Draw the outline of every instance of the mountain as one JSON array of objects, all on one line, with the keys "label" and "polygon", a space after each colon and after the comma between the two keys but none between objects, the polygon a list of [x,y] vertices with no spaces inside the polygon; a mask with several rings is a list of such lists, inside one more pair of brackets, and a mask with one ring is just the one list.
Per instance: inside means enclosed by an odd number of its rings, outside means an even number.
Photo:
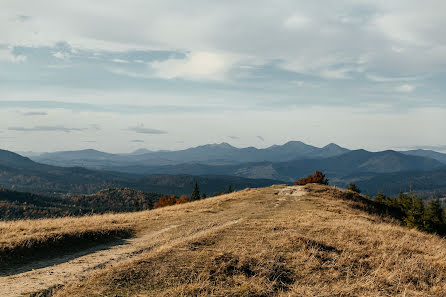
[{"label": "mountain", "polygon": [[132,155],[141,155],[150,153],[153,152],[149,150],[144,148],[140,148],[142,149],[138,149],[131,153],[129,154]]},{"label": "mountain", "polygon": [[371,152],[363,150],[355,150],[340,155],[327,158],[301,159],[284,162],[256,162],[225,165],[213,165],[197,163],[189,163],[174,165],[151,167],[143,167],[128,169],[129,172],[135,170],[155,172],[159,174],[178,174],[209,175],[213,174],[241,176],[251,178],[270,178],[288,181],[292,181],[318,170],[322,170],[330,176],[340,176],[358,173],[368,173],[379,174],[391,172],[400,172],[414,170],[424,171],[442,167],[445,165],[438,161],[430,158],[406,155],[395,151]]},{"label": "mountain", "polygon": [[446,197],[446,166],[435,170],[427,171],[413,171],[389,173],[371,176],[367,178],[355,177],[351,177],[352,181],[356,180],[355,183],[364,193],[373,196],[381,191],[389,195],[394,195],[400,192],[408,192],[412,190],[426,198],[430,198],[438,196]]},{"label": "mountain", "polygon": [[419,149],[417,150],[402,151],[401,153],[408,155],[418,156],[427,157],[437,160],[445,164],[446,164],[446,154],[437,152],[436,151]]},{"label": "mountain", "polygon": [[314,184],[301,187],[278,185],[266,188],[245,190],[198,201],[151,210],[121,214],[95,215],[79,218],[63,218],[7,222],[0,233],[0,270],[7,272],[0,279],[3,296],[46,296],[73,297],[96,296],[360,296],[446,296],[444,281],[446,277],[446,242],[443,237],[408,228],[395,210],[349,191]]},{"label": "mountain", "polygon": [[227,143],[213,144],[208,144],[177,151],[158,151],[154,152],[143,149],[138,150],[130,154],[111,154],[92,150],[72,151],[49,153],[45,153],[33,158],[34,161],[51,165],[68,167],[75,166],[80,166],[92,169],[96,169],[116,171],[125,171],[129,172],[129,168],[145,166],[159,166],[176,165],[186,163],[199,163],[213,165],[223,165],[252,162],[283,162],[297,159],[318,158],[324,158],[339,155],[350,151],[335,144],[330,144],[324,147],[320,148],[305,144],[299,141],[291,141],[281,145],[276,145],[263,149],[258,149],[253,147],[239,148],[234,147]]},{"label": "mountain", "polygon": [[0,186],[10,189],[16,190],[33,192],[51,195],[63,193],[73,193],[92,194],[105,188],[128,187],[149,192],[159,192],[165,194],[190,194],[194,181],[196,180],[202,183],[207,193],[212,193],[224,191],[230,184],[237,189],[248,187],[261,187],[279,183],[277,180],[253,180],[248,178],[233,176],[206,176],[194,177],[189,175],[169,176],[163,176],[150,174],[130,174],[119,172],[100,171],[87,169],[80,167],[60,167],[37,163],[27,158],[8,151],[2,150],[0,153]]}]

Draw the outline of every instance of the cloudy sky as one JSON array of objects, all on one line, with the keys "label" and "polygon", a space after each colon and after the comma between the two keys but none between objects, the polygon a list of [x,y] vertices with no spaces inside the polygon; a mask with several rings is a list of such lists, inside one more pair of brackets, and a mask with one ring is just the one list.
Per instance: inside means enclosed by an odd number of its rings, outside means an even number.
[{"label": "cloudy sky", "polygon": [[445,1],[435,0],[428,2],[406,0],[384,1],[376,0],[298,1],[294,0],[196,1],[165,0],[161,1],[87,0],[44,1],[1,0],[0,10],[0,148],[18,151],[49,151],[93,148],[110,152],[128,152],[139,148],[158,149],[178,149],[208,143],[227,142],[239,147],[249,146],[264,147],[296,139],[319,146],[332,142],[351,148],[378,150],[388,148],[422,147],[446,150],[446,73],[446,34]]}]

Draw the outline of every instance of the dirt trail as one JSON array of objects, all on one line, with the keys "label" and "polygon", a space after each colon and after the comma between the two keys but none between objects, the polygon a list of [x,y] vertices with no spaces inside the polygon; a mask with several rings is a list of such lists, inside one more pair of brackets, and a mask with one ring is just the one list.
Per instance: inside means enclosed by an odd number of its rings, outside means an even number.
[{"label": "dirt trail", "polygon": [[[93,271],[99,268],[116,263],[125,259],[129,259],[137,255],[141,252],[142,247],[147,248],[147,244],[152,241],[156,242],[156,237],[173,228],[178,227],[174,225],[157,231],[144,234],[138,237],[126,240],[121,243],[116,245],[110,244],[101,245],[72,254],[28,264],[31,266],[39,266],[44,268],[33,270],[18,274],[0,277],[1,296],[21,296],[31,292],[35,292],[72,281],[81,279]],[[28,270],[25,266],[21,270]]]},{"label": "dirt trail", "polygon": [[161,239],[163,233],[178,227],[180,225],[173,225],[154,232],[147,233],[131,239],[126,240],[121,244],[115,245],[111,244],[107,245],[102,245],[72,254],[48,260],[44,260],[39,263],[33,263],[28,265],[38,265],[46,267],[8,276],[0,277],[1,296],[4,297],[22,296],[75,281],[81,280],[91,273],[107,266],[112,266],[117,263],[129,260],[139,255],[143,252],[151,252],[155,253],[200,236],[206,234],[220,230],[239,222],[239,220],[233,220],[220,225],[210,226],[199,231],[176,239],[165,242]]},{"label": "dirt trail", "polygon": [[[154,232],[151,226],[145,232],[140,232],[136,237],[118,242],[98,246],[67,255],[28,264],[18,269],[14,269],[14,274],[0,276],[0,293],[2,297],[25,296],[35,292],[40,292],[56,286],[74,283],[84,279],[96,271],[128,261],[132,260],[144,253],[145,255],[159,252],[212,233],[217,232],[236,224],[242,220],[249,219],[249,215],[246,211],[247,207],[253,208],[251,203],[244,199],[233,199],[229,197],[228,199],[210,201],[206,204],[199,202],[200,207],[190,207],[183,211],[172,210],[166,209],[163,216],[159,216],[160,220]],[[273,206],[280,207],[287,201],[293,201],[308,193],[303,189],[292,187],[278,187],[270,190],[270,198],[265,199],[265,205],[258,204],[257,209],[251,209],[251,215],[258,215]],[[208,221],[205,217],[214,219]],[[181,211],[182,215],[176,215]]]}]

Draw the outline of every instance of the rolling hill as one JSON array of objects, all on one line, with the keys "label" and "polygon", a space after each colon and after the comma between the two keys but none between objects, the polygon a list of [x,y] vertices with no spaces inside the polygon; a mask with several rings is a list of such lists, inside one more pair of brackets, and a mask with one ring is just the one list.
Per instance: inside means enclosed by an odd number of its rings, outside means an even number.
[{"label": "rolling hill", "polygon": [[129,174],[120,172],[113,172],[92,170],[79,167],[60,167],[37,163],[27,158],[11,152],[2,150],[0,154],[0,186],[14,190],[40,193],[50,195],[69,193],[92,194],[106,188],[118,188],[127,187],[148,192],[153,192],[178,195],[191,193],[194,181],[198,181],[206,193],[211,194],[224,191],[230,185],[236,189],[242,189],[248,187],[262,187],[274,184],[277,180],[260,179],[256,180],[234,176],[204,176],[196,177],[182,174],[173,176],[168,175],[146,175]]},{"label": "rolling hill", "polygon": [[268,188],[251,189],[190,203],[141,212],[73,218],[0,222],[0,265],[1,269],[0,282],[3,296],[108,296],[446,296],[446,241],[441,237],[407,228],[396,219],[385,215],[376,203],[353,193],[325,186],[313,185],[298,187],[277,185]]}]

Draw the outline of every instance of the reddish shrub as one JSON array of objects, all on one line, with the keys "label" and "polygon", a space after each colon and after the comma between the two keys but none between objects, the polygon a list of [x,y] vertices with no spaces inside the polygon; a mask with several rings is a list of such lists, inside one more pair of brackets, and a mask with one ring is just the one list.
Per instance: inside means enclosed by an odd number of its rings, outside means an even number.
[{"label": "reddish shrub", "polygon": [[294,185],[305,185],[310,183],[314,183],[328,185],[328,179],[326,179],[324,174],[321,172],[316,170],[314,175],[310,175],[304,178],[299,179],[299,180],[294,182]]},{"label": "reddish shrub", "polygon": [[169,196],[163,195],[159,200],[154,206],[155,208],[159,208],[176,204],[177,202],[177,200],[173,195]]},{"label": "reddish shrub", "polygon": [[181,197],[176,200],[176,204],[180,204],[187,203],[191,201],[190,197],[186,195],[182,195]]}]

